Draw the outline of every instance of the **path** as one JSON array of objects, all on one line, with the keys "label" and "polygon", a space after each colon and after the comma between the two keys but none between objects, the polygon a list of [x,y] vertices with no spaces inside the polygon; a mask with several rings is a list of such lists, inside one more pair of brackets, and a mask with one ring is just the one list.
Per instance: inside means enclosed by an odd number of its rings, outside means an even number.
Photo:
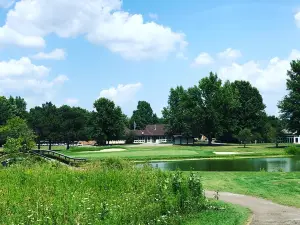
[{"label": "path", "polygon": [[[237,204],[249,208],[253,212],[253,216],[252,220],[250,224],[253,225],[270,225],[268,224],[277,225],[300,225],[300,209],[295,208],[281,205],[274,203],[270,201],[259,198],[247,196],[245,195],[235,194],[224,192],[219,192],[219,199],[225,202],[230,202],[228,203]],[[209,191],[205,191],[206,196],[212,198],[216,192]]]}]

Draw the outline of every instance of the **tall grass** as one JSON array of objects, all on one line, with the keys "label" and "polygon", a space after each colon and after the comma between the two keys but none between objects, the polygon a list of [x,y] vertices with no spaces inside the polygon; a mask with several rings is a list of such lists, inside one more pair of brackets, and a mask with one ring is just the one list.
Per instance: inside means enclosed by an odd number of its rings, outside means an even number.
[{"label": "tall grass", "polygon": [[6,169],[0,169],[0,224],[118,224],[179,224],[182,217],[205,209],[207,205],[199,178],[193,174],[184,177],[180,172],[175,173],[168,173],[147,167],[138,169],[131,163],[115,159],[109,159],[105,161],[91,164],[83,168],[71,169],[59,164],[50,164],[34,163],[29,166],[17,164]]}]

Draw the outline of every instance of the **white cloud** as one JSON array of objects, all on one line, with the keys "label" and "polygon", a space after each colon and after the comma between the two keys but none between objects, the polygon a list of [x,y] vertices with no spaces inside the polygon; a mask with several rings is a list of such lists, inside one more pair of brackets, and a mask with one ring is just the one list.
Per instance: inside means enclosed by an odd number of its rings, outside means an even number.
[{"label": "white cloud", "polygon": [[192,64],[192,66],[199,66],[212,64],[214,63],[214,59],[207,53],[205,52],[203,52],[199,54],[194,60]]},{"label": "white cloud", "polygon": [[68,105],[73,106],[78,105],[79,100],[74,98],[69,98],[65,100],[65,103]]},{"label": "white cloud", "polygon": [[28,57],[24,57],[18,60],[0,61],[0,90],[1,94],[8,95],[19,95],[29,100],[32,104],[36,104],[40,103],[44,101],[51,101],[55,95],[57,91],[68,79],[66,75],[60,75],[54,78],[49,79],[51,69],[44,66],[34,65]]},{"label": "white cloud", "polygon": [[33,59],[44,60],[48,60],[46,59],[53,60],[64,60],[66,57],[66,52],[62,49],[56,49],[48,53],[41,52],[37,54],[32,56]]},{"label": "white cloud", "polygon": [[141,83],[138,83],[134,84],[127,84],[125,85],[121,84],[116,87],[112,87],[112,88],[106,90],[102,90],[100,93],[100,97],[108,98],[109,99],[113,101],[118,105],[121,106],[123,106],[133,101],[138,91],[141,89],[142,85]]},{"label": "white cloud", "polygon": [[227,48],[225,51],[218,53],[218,57],[222,58],[223,59],[235,59],[241,57],[242,55],[240,51],[240,50],[233,49],[231,48]]},{"label": "white cloud", "polygon": [[[130,14],[122,10],[122,0],[71,0],[20,0],[15,5],[15,7],[8,12],[5,26],[0,29],[0,46],[4,44],[10,40],[10,44],[16,44],[20,46],[24,46],[33,47],[33,43],[38,47],[44,46],[44,37],[50,34],[55,34],[60,37],[65,38],[75,37],[82,35],[92,43],[104,46],[113,52],[118,53],[125,58],[137,60],[151,58],[157,58],[166,57],[169,53],[181,51],[186,46],[185,35],[182,33],[173,31],[168,27],[160,25],[154,22],[144,22],[143,16],[139,14]],[[14,38],[15,34],[18,38]],[[1,29],[3,34],[1,36]]]},{"label": "white cloud", "polygon": [[300,11],[294,15],[295,21],[297,26],[300,28]]},{"label": "white cloud", "polygon": [[277,57],[270,59],[266,65],[262,65],[261,63],[253,61],[249,61],[243,64],[233,63],[229,66],[223,67],[219,69],[218,74],[221,79],[234,81],[235,80],[246,80],[252,83],[252,85],[258,88],[264,97],[264,99],[269,107],[272,108],[271,114],[277,112],[276,106],[278,102],[284,95],[286,91],[286,86],[287,72],[290,68],[290,61],[296,59],[300,59],[300,51],[296,50],[292,50],[288,57],[284,59],[281,59]]},{"label": "white cloud", "polygon": [[185,55],[183,52],[180,52],[176,54],[176,57],[179,59],[188,60],[188,57],[186,56]]},{"label": "white cloud", "polygon": [[157,14],[153,13],[149,13],[149,17],[154,20],[158,20],[158,18],[159,18]]},{"label": "white cloud", "polygon": [[0,8],[7,8],[11,6],[15,1],[16,0],[0,0]]}]

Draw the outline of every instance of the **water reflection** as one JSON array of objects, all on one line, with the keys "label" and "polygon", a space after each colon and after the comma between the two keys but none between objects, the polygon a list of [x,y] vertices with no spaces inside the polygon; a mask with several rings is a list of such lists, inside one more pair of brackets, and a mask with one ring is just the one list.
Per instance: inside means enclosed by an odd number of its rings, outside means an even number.
[{"label": "water reflection", "polygon": [[300,157],[294,157],[292,158],[265,158],[243,159],[231,159],[215,160],[211,159],[199,160],[194,160],[162,162],[156,162],[150,163],[151,166],[159,168],[163,170],[169,170],[173,171],[179,169],[183,171],[244,171],[257,171],[264,170],[270,172],[278,171],[289,172],[296,171],[300,171]]}]

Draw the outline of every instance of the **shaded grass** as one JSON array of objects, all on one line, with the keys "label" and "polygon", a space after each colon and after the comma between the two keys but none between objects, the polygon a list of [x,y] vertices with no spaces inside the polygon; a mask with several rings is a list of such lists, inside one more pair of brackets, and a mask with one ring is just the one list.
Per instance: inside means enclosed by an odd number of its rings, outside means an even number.
[{"label": "shaded grass", "polygon": [[279,172],[197,172],[197,174],[201,176],[203,184],[205,189],[215,191],[217,190],[254,196],[263,198],[271,200],[277,203],[290,206],[294,206],[300,208],[300,172],[291,172],[287,173]]}]

